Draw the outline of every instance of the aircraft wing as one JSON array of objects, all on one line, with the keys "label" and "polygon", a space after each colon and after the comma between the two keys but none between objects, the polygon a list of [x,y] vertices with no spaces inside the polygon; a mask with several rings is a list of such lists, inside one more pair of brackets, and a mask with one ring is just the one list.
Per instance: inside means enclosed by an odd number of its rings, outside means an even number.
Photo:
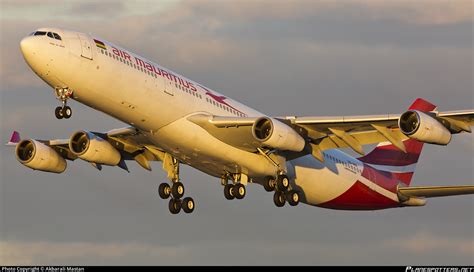
[{"label": "aircraft wing", "polygon": [[[165,153],[149,142],[145,136],[140,131],[133,127],[125,127],[103,132],[90,132],[107,141],[122,154],[122,161],[118,166],[128,171],[127,167],[123,161],[126,160],[135,160],[143,167],[148,170],[152,170],[148,162],[151,161],[164,160]],[[57,139],[45,140],[37,139],[36,141],[40,142],[52,148],[65,159],[70,160],[74,160],[78,158],[69,148],[69,139]],[[20,136],[18,132],[14,131],[10,140],[6,145],[15,146],[20,142]],[[90,163],[95,167],[101,171],[101,165]]]},{"label": "aircraft wing", "polygon": [[407,198],[412,197],[422,197],[426,198],[437,197],[450,196],[457,195],[474,194],[474,186],[431,186],[429,187],[402,187],[398,189],[399,194]]},{"label": "aircraft wing", "polygon": [[[409,139],[400,129],[398,123],[401,114],[385,114],[383,115],[349,116],[305,117],[292,116],[286,117],[275,117],[275,119],[291,127],[310,143],[312,149],[303,151],[321,158],[319,151],[336,148],[350,148],[363,155],[362,145],[390,142],[404,152],[405,147],[402,141]],[[262,147],[262,143],[256,140],[252,134],[252,126],[262,117],[233,117],[215,116],[203,114],[197,114],[187,118],[202,127],[215,137],[234,146],[248,151],[255,152],[257,148]],[[463,132],[471,132],[470,126],[474,125],[474,110],[465,110],[463,111],[435,112],[427,112],[432,118],[449,129],[452,134]]]},{"label": "aircraft wing", "polygon": [[[400,131],[398,120],[402,114],[386,114],[384,115],[351,116],[313,117],[285,117],[284,120],[288,120],[293,125],[301,127],[308,131],[308,135],[312,142],[322,150],[334,148],[338,148],[349,147],[362,154],[361,145],[372,144],[376,144],[382,142],[390,142],[405,152],[402,141],[409,138]],[[470,126],[474,125],[474,110],[466,110],[462,111],[436,112],[429,112],[430,115],[442,124],[446,126],[452,134],[463,132],[471,132]]]}]

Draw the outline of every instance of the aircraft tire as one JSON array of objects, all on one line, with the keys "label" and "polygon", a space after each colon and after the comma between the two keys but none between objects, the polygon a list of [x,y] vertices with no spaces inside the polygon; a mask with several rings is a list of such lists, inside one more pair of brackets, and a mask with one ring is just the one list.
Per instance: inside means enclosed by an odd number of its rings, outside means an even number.
[{"label": "aircraft tire", "polygon": [[274,195],[273,201],[274,199],[274,204],[278,207],[282,207],[285,205],[285,201],[286,202],[284,193],[280,191],[276,191]]},{"label": "aircraft tire", "polygon": [[182,204],[182,208],[185,213],[192,213],[194,211],[195,205],[194,201],[191,197],[187,197],[183,199]]},{"label": "aircraft tire", "polygon": [[231,200],[235,198],[234,193],[233,195],[234,185],[232,184],[226,184],[224,187],[224,195],[227,200]]},{"label": "aircraft tire", "polygon": [[180,199],[177,199],[171,198],[169,202],[169,211],[173,214],[178,214],[181,210],[182,204]]},{"label": "aircraft tire", "polygon": [[267,177],[264,182],[263,185],[264,189],[268,192],[274,191],[275,189],[275,181],[273,177]]},{"label": "aircraft tire", "polygon": [[298,205],[299,201],[300,201],[300,197],[298,192],[294,190],[292,190],[288,192],[287,191],[286,198],[288,202],[291,206],[295,206]]},{"label": "aircraft tire", "polygon": [[233,190],[233,192],[236,198],[239,199],[243,199],[245,197],[246,193],[246,189],[244,185],[239,183],[239,184],[234,185]]},{"label": "aircraft tire", "polygon": [[58,119],[62,119],[64,118],[62,110],[62,107],[56,107],[55,112],[55,117]]},{"label": "aircraft tire", "polygon": [[289,178],[285,175],[279,175],[277,181],[277,189],[281,191],[286,191],[288,189],[289,185]]},{"label": "aircraft tire", "polygon": [[174,183],[173,183],[171,192],[172,196],[176,199],[180,199],[184,194],[185,188],[184,190],[184,185],[180,182],[176,182]]},{"label": "aircraft tire", "polygon": [[161,183],[159,186],[158,190],[159,196],[163,199],[167,199],[169,198],[171,193],[171,189],[169,185],[166,183]]},{"label": "aircraft tire", "polygon": [[68,106],[64,106],[61,110],[62,114],[65,119],[69,119],[72,115],[72,109]]}]

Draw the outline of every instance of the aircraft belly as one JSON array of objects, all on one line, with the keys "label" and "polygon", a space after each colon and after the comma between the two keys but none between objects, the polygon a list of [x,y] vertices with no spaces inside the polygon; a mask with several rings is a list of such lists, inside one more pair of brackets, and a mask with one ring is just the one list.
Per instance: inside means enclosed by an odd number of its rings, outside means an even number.
[{"label": "aircraft belly", "polygon": [[294,181],[297,188],[303,192],[303,202],[312,205],[317,205],[334,199],[342,194],[354,185],[357,180],[356,176],[347,174],[341,169],[333,165],[324,164],[319,161],[310,155],[290,161],[289,163],[291,166],[295,179]]},{"label": "aircraft belly", "polygon": [[183,118],[161,128],[150,137],[152,141],[181,161],[215,176],[220,176],[226,171],[233,173],[243,173],[252,177],[262,177],[270,175],[275,175],[277,168],[265,158],[260,155],[249,152],[236,148],[221,141],[210,135],[206,130],[184,118]]}]

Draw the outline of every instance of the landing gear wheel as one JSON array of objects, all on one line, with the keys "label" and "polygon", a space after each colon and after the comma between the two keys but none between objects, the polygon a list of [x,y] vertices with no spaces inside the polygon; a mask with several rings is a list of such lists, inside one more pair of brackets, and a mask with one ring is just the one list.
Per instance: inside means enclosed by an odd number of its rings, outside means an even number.
[{"label": "landing gear wheel", "polygon": [[191,197],[187,197],[183,199],[182,204],[182,208],[185,213],[192,213],[194,209],[195,205],[194,201]]},{"label": "landing gear wheel", "polygon": [[235,198],[234,191],[234,186],[231,184],[226,184],[224,187],[224,195],[227,200],[231,200]]},{"label": "landing gear wheel", "polygon": [[274,199],[274,204],[278,207],[283,207],[285,204],[285,197],[284,193],[280,191],[276,191],[274,195],[273,201]]},{"label": "landing gear wheel", "polygon": [[171,189],[169,185],[166,183],[161,183],[158,188],[159,196],[163,199],[167,199],[169,198],[171,193]]},{"label": "landing gear wheel", "polygon": [[62,113],[62,114],[65,119],[69,119],[72,115],[72,111],[70,107],[69,106],[65,106],[61,109]]},{"label": "landing gear wheel", "polygon": [[62,110],[62,107],[56,107],[55,111],[55,115],[57,119],[61,119],[64,118]]},{"label": "landing gear wheel", "polygon": [[177,199],[171,198],[169,202],[169,209],[172,214],[178,214],[180,212],[181,208],[181,200]]},{"label": "landing gear wheel", "polygon": [[242,199],[244,198],[246,193],[246,189],[244,185],[239,183],[239,184],[234,185],[233,192],[236,198],[238,199]]},{"label": "landing gear wheel", "polygon": [[263,184],[264,188],[267,192],[270,192],[275,190],[275,181],[273,177],[269,177],[267,178],[266,178]]},{"label": "landing gear wheel", "polygon": [[287,176],[285,175],[279,175],[277,181],[277,189],[280,191],[286,191],[289,186],[289,180]]},{"label": "landing gear wheel", "polygon": [[172,189],[171,192],[173,197],[177,199],[181,198],[184,194],[184,185],[180,182],[176,182],[172,185]]},{"label": "landing gear wheel", "polygon": [[300,199],[298,191],[292,190],[288,192],[287,191],[286,198],[288,202],[291,206],[295,206],[298,205]]}]

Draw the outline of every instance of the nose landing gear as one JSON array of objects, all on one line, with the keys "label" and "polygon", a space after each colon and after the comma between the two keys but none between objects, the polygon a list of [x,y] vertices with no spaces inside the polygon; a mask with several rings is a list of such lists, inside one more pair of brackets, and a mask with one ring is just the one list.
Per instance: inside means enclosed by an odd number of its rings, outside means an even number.
[{"label": "nose landing gear", "polygon": [[68,106],[62,106],[64,107],[57,106],[55,110],[55,115],[57,119],[64,119],[62,118],[69,119],[72,115],[72,111],[70,107]]},{"label": "nose landing gear", "polygon": [[55,115],[57,119],[64,119],[62,118],[69,119],[72,115],[72,109],[68,106],[67,105],[67,100],[73,95],[73,91],[66,87],[67,88],[60,88],[58,87],[54,89],[54,90],[56,98],[62,102],[62,107],[60,106],[56,107],[55,111]]}]

